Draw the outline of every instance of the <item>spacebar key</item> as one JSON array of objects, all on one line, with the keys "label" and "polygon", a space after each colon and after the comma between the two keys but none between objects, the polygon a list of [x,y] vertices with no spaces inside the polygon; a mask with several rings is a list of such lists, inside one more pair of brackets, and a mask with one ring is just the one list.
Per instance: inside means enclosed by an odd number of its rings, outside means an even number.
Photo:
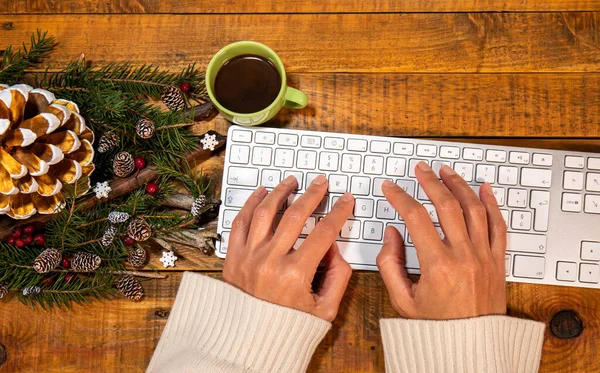
[{"label": "spacebar key", "polygon": [[540,254],[546,252],[547,238],[545,235],[531,234],[508,232],[507,235],[507,251],[514,251],[534,253]]}]

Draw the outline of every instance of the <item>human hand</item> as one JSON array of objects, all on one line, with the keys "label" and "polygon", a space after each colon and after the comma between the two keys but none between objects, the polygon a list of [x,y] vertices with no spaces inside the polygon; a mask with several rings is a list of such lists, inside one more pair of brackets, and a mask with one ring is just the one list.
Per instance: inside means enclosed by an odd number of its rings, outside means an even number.
[{"label": "human hand", "polygon": [[505,273],[506,226],[489,183],[481,185],[479,198],[467,183],[447,165],[440,168],[441,183],[430,167],[424,162],[420,162],[415,170],[418,181],[435,207],[445,238],[440,240],[426,209],[398,186],[390,181],[383,183],[382,188],[384,194],[403,219],[414,243],[420,265],[421,277],[415,284],[407,276],[402,238],[394,227],[386,227],[383,247],[377,258],[377,264],[390,295],[393,306],[402,317],[411,318],[445,320],[506,313]]},{"label": "human hand", "polygon": [[[296,251],[292,249],[307,219],[319,204],[327,191],[327,179],[321,175],[315,178],[304,194],[297,199],[285,212],[275,232],[272,229],[277,212],[296,187],[298,181],[291,175],[269,193],[262,185],[250,196],[234,220],[229,240],[229,244],[223,272],[223,277],[225,281],[256,297],[269,302],[303,311],[331,322],[337,314],[340,303],[351,275],[351,268],[341,255],[335,241],[336,237],[353,210],[354,199],[349,192],[340,197],[327,216],[320,221]],[[311,286],[317,268],[323,257],[326,271],[323,284],[318,292],[313,293]]]}]

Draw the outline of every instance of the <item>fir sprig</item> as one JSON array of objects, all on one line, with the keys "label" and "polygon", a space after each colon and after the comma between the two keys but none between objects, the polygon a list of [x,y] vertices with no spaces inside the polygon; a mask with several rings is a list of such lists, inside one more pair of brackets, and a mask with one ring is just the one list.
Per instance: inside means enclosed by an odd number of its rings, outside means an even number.
[{"label": "fir sprig", "polygon": [[49,54],[56,45],[55,40],[53,36],[49,36],[47,31],[43,32],[37,29],[37,32],[31,36],[30,45],[28,48],[24,42],[21,49],[14,52],[12,46],[8,46],[4,51],[0,51],[0,83],[11,85],[21,81],[26,69],[41,63],[44,58]]}]

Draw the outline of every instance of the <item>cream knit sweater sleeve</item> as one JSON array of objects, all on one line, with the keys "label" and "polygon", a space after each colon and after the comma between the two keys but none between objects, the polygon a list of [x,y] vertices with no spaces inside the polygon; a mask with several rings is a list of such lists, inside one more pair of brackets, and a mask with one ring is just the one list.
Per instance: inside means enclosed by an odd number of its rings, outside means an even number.
[{"label": "cream knit sweater sleeve", "polygon": [[[185,273],[168,321],[147,370],[148,373],[186,372],[211,373],[297,373],[304,372],[317,346],[331,327],[330,323],[308,314],[259,300],[228,284],[199,274]],[[381,321],[381,326],[387,372],[406,372],[415,373],[438,372],[460,373],[481,372],[507,373],[511,372],[536,372],[539,366],[544,326],[540,323],[501,316],[489,316],[472,319],[444,321],[390,319]]]}]

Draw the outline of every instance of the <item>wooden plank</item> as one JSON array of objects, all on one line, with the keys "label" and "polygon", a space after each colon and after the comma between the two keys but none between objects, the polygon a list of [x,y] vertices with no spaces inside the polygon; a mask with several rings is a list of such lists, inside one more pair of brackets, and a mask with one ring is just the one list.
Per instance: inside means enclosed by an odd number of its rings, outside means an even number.
[{"label": "wooden plank", "polygon": [[481,13],[379,14],[217,15],[52,15],[0,15],[0,23],[13,23],[0,29],[0,48],[28,40],[32,32],[39,28],[59,37],[60,45],[50,60],[50,66],[56,67],[84,52],[89,60],[100,63],[130,60],[137,63],[156,63],[180,69],[193,60],[205,65],[214,53],[223,46],[236,40],[254,40],[266,43],[279,53],[291,72],[513,72],[597,72],[600,59],[600,13],[574,12],[570,13]]},{"label": "wooden plank", "polygon": [[[8,359],[0,368],[0,372],[32,371],[39,372],[144,372],[163,328],[181,277],[181,273],[171,273],[168,279],[145,282],[146,298],[137,303],[122,299],[105,302],[97,302],[83,307],[77,306],[71,312],[63,311],[44,312],[31,310],[20,304],[12,297],[1,301],[0,314],[0,343],[6,347]],[[384,317],[396,317],[385,288],[378,273],[357,271],[353,274],[349,288],[332,331],[318,348],[307,372],[384,372],[383,353],[377,320]],[[572,309],[578,312],[585,327],[582,335],[574,339],[560,340],[546,332],[540,372],[561,372],[570,373],[600,370],[599,352],[596,340],[600,332],[600,301],[597,290],[526,284],[509,284],[507,292],[509,314],[548,323],[555,313],[564,309]]]},{"label": "wooden plank", "polygon": [[347,13],[400,12],[433,12],[536,11],[592,11],[600,9],[600,2],[596,0],[534,0],[530,1],[512,0],[500,2],[491,0],[447,1],[422,1],[416,0],[402,1],[386,0],[378,1],[340,0],[331,2],[315,0],[267,0],[263,1],[245,0],[231,0],[226,2],[215,0],[109,0],[105,1],[85,0],[74,1],[64,0],[59,1],[43,0],[0,0],[0,13],[109,13],[271,13]]}]

